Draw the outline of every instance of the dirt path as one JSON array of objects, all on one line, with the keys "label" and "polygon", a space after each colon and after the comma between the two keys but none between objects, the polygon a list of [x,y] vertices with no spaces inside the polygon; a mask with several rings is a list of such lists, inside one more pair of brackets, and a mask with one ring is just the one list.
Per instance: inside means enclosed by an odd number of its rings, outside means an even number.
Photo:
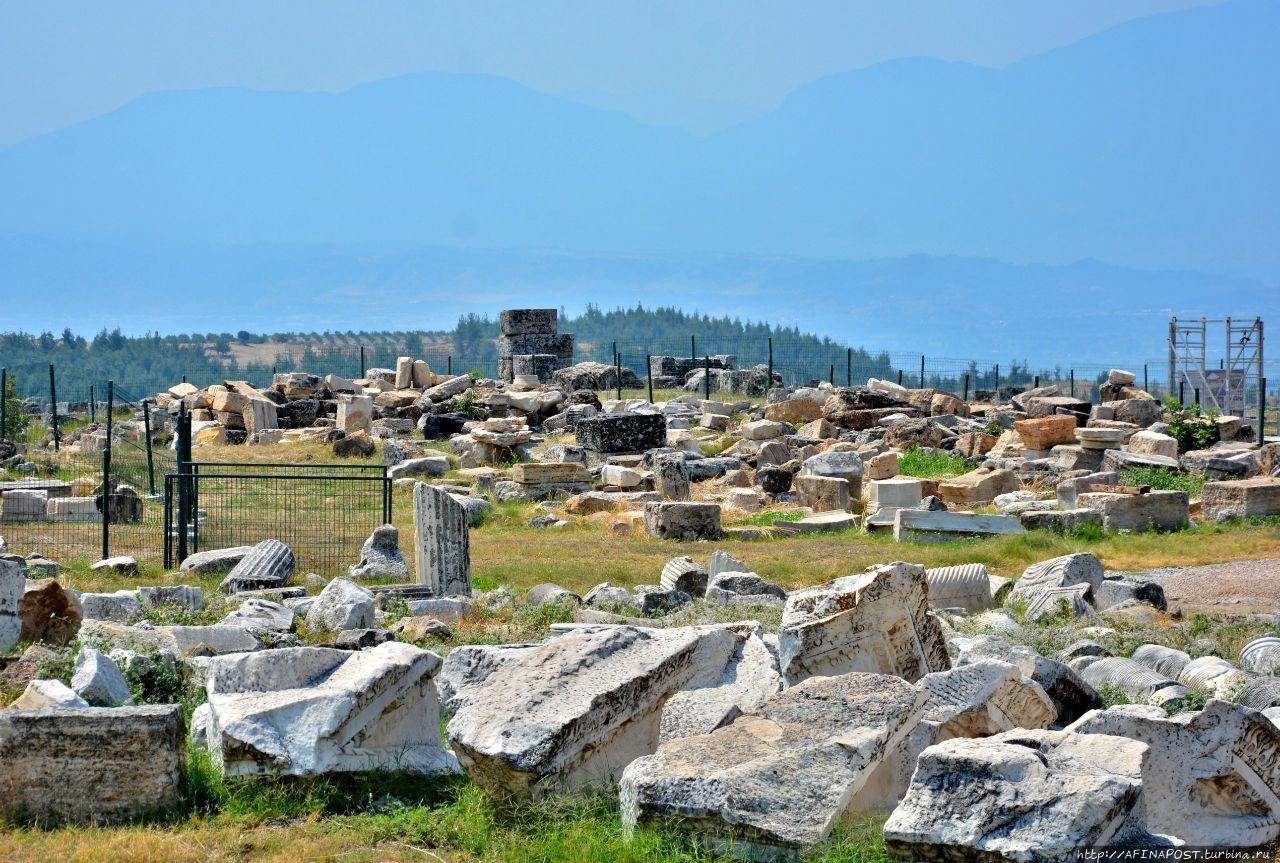
[{"label": "dirt path", "polygon": [[1280,612],[1280,557],[1199,566],[1157,569],[1134,574],[1140,579],[1156,581],[1162,585],[1170,610],[1180,607],[1184,614],[1199,612],[1233,615]]}]

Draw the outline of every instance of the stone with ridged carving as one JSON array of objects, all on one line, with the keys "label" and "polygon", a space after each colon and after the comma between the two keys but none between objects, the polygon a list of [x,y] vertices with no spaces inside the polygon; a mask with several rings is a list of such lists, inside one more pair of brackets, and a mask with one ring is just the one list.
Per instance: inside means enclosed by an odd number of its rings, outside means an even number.
[{"label": "stone with ridged carving", "polygon": [[786,684],[793,685],[810,677],[844,674],[856,671],[898,675],[911,683],[932,672],[947,670],[950,666],[942,629],[928,607],[925,569],[920,565],[898,562],[870,567],[863,574],[849,576],[788,595],[779,635],[779,657]]}]

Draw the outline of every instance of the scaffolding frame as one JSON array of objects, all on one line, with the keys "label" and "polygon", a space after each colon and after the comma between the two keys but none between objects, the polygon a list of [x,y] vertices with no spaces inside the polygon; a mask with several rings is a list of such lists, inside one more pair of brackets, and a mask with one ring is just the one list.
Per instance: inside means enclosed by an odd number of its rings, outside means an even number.
[{"label": "scaffolding frame", "polygon": [[[1254,406],[1248,391],[1262,392],[1264,385],[1264,329],[1262,319],[1198,319],[1182,320],[1172,317],[1169,326],[1169,379],[1171,392],[1189,391],[1198,394],[1201,408],[1213,408],[1224,414],[1245,417]],[[1224,351],[1218,368],[1212,368],[1208,361],[1210,325],[1222,327]]]}]

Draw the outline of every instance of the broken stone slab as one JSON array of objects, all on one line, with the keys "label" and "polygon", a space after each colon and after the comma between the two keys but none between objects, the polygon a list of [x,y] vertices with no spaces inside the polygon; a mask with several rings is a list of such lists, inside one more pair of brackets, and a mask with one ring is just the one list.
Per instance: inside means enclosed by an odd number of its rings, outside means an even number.
[{"label": "broken stone slab", "polygon": [[406,600],[405,605],[410,615],[429,616],[441,621],[452,623],[456,623],[470,619],[475,616],[476,612],[474,604],[468,597],[442,597],[438,598],[416,599]]},{"label": "broken stone slab", "polygon": [[675,589],[670,590],[654,589],[641,586],[634,597],[639,611],[642,615],[659,615],[666,614],[692,601],[692,597],[686,592]]},{"label": "broken stone slab", "polygon": [[802,462],[799,475],[834,478],[846,480],[850,497],[854,499],[860,498],[864,471],[863,459],[859,453],[846,451],[827,451],[809,457]]},{"label": "broken stone slab", "polygon": [[1098,692],[1068,665],[1051,658],[1042,656],[1026,646],[1016,645],[997,635],[980,635],[969,639],[955,639],[962,653],[956,663],[962,665],[987,659],[992,659],[1015,664],[1044,690],[1053,703],[1059,722],[1064,724],[1073,721],[1089,711],[1102,707],[1102,700]]},{"label": "broken stone slab", "polygon": [[777,519],[773,526],[776,533],[799,535],[821,533],[838,533],[855,529],[859,524],[859,517],[842,511],[835,512],[820,512],[795,520]]},{"label": "broken stone slab", "polygon": [[130,623],[142,618],[142,606],[135,591],[122,590],[109,593],[82,593],[77,596],[84,619],[109,620],[124,623]]},{"label": "broken stone slab", "polygon": [[413,489],[416,581],[427,586],[438,596],[471,596],[469,529],[470,525],[466,510],[446,492],[428,484],[419,482]]},{"label": "broken stone slab", "polygon": [[571,632],[534,647],[511,662],[497,664],[485,678],[483,686],[468,687],[464,697],[456,698],[457,710],[447,729],[448,739],[468,775],[489,794],[497,798],[538,798],[557,791],[612,785],[629,762],[657,749],[663,703],[693,676],[692,656],[700,641],[696,633],[685,630],[668,631],[616,626]]},{"label": "broken stone slab", "polygon": [[660,740],[708,734],[743,714],[752,712],[783,687],[776,658],[763,639],[763,630],[756,622],[718,626],[697,627],[701,640],[693,658],[694,676],[683,689],[668,700],[662,711]]},{"label": "broken stone slab", "polygon": [[23,627],[22,621],[19,615],[19,608],[24,596],[26,579],[20,564],[15,561],[0,558],[0,654],[6,654],[17,646]]},{"label": "broken stone slab", "polygon": [[1103,471],[1113,471],[1118,473],[1133,469],[1146,468],[1164,468],[1177,473],[1182,473],[1182,467],[1178,459],[1155,454],[1134,452],[1116,449],[1105,451],[1102,466]]},{"label": "broken stone slab", "polygon": [[1202,710],[1169,717],[1162,709],[1139,705],[1122,705],[1089,713],[1067,729],[1082,734],[1115,735],[1139,741],[1151,748],[1143,769],[1143,793],[1134,814],[1149,833],[1174,837],[1192,846],[1251,847],[1268,843],[1280,836],[1280,729],[1256,710],[1212,698]]},{"label": "broken stone slab", "polygon": [[851,800],[893,748],[923,715],[924,695],[899,678],[879,674],[853,673],[839,676],[811,678],[768,699],[756,710],[709,734],[668,740],[652,755],[634,760],[624,773],[619,790],[624,831],[631,834],[637,826],[658,826],[692,834],[692,839],[716,852],[748,860],[794,859],[825,840],[848,811]]},{"label": "broken stone slab", "polygon": [[870,567],[863,573],[792,593],[786,601],[779,634],[779,658],[783,675],[789,687],[813,676],[839,675],[857,671],[898,675],[912,683],[927,674],[951,668],[944,637],[937,619],[928,611],[926,571],[920,565],[898,562]]},{"label": "broken stone slab", "polygon": [[1069,534],[1077,532],[1089,525],[1096,525],[1101,529],[1102,519],[1098,512],[1089,509],[1029,510],[1019,514],[1019,520],[1026,530],[1046,530],[1061,534]]},{"label": "broken stone slab", "polygon": [[449,652],[436,679],[442,710],[448,716],[452,716],[470,695],[476,693],[487,678],[498,668],[514,663],[527,656],[540,645],[532,644],[501,644],[497,645],[460,645]]},{"label": "broken stone slab", "polygon": [[575,607],[582,604],[583,600],[580,596],[554,583],[542,583],[530,588],[526,594],[526,603],[531,607],[537,608],[546,605],[561,605],[567,607]]},{"label": "broken stone slab", "polygon": [[582,598],[583,604],[596,607],[606,606],[619,606],[634,607],[637,599],[626,589],[604,581],[590,589]]},{"label": "broken stone slab", "polygon": [[244,599],[239,607],[231,612],[221,621],[221,625],[240,626],[251,632],[257,637],[270,639],[293,630],[296,616],[291,609],[279,603],[256,597]]},{"label": "broken stone slab", "polygon": [[207,575],[230,570],[242,560],[253,550],[254,546],[241,546],[221,549],[216,549],[197,552],[188,556],[180,565],[180,570],[198,575]]},{"label": "broken stone slab", "polygon": [[966,505],[985,504],[1004,494],[1018,490],[1020,484],[1016,474],[1007,468],[993,469],[980,468],[969,473],[939,481],[937,494],[948,501]]},{"label": "broken stone slab", "polygon": [[0,816],[45,821],[56,819],[79,823],[115,822],[168,809],[177,803],[186,757],[182,707],[176,704],[136,706],[108,709],[0,710],[0,786],[7,790],[0,798]]},{"label": "broken stone slab", "polygon": [[644,505],[644,522],[646,533],[655,538],[681,541],[716,540],[722,536],[720,504],[684,502],[649,502]]},{"label": "broken stone slab", "polygon": [[926,569],[929,605],[935,609],[961,608],[970,613],[977,613],[993,607],[991,584],[991,575],[983,564],[972,563],[953,566]]},{"label": "broken stone slab", "polygon": [[848,481],[842,478],[803,474],[796,477],[794,483],[799,505],[808,507],[816,512],[847,512],[850,507],[850,487]]},{"label": "broken stone slab", "polygon": [[442,663],[436,654],[399,642],[386,642],[365,650],[352,651],[323,648],[289,648],[262,653],[220,657],[210,661],[206,679],[209,709],[206,738],[214,759],[226,775],[284,775],[311,776],[333,772],[385,769],[431,774],[457,772],[456,760],[441,746],[439,714],[434,678]]},{"label": "broken stone slab", "polygon": [[442,476],[449,471],[451,466],[448,457],[443,455],[407,459],[387,469],[387,477],[392,480],[411,477],[437,477]]},{"label": "broken stone slab", "polygon": [[262,643],[253,633],[241,626],[224,625],[196,626],[130,626],[104,621],[87,621],[81,631],[81,641],[95,645],[133,648],[148,647],[168,651],[178,656],[215,655],[262,650]]},{"label": "broken stone slab", "polygon": [[1059,444],[1073,444],[1076,439],[1074,433],[1077,424],[1075,415],[1064,414],[1039,418],[1014,421],[1015,430],[1021,438],[1024,447],[1033,450],[1047,450]]},{"label": "broken stone slab", "polygon": [[81,648],[75,659],[71,688],[90,705],[102,707],[119,707],[132,701],[132,692],[116,664],[108,655],[94,648],[86,646]]},{"label": "broken stone slab", "polygon": [[371,592],[347,579],[339,577],[330,581],[307,610],[307,624],[310,629],[326,629],[339,631],[349,629],[370,628],[374,625],[375,599]]},{"label": "broken stone slab", "polygon": [[296,559],[291,549],[278,540],[268,539],[255,545],[240,561],[233,566],[220,585],[220,589],[227,593],[235,593],[245,590],[256,590],[283,587],[294,570]]},{"label": "broken stone slab", "polygon": [[387,524],[376,528],[363,544],[359,563],[349,567],[349,576],[354,579],[374,578],[407,581],[409,577],[408,566],[399,548],[399,531],[394,525]]},{"label": "broken stone slab", "polygon": [[921,755],[906,796],[884,824],[884,838],[891,854],[918,861],[1005,860],[1021,863],[1052,863],[1072,859],[1078,848],[1105,846],[1122,837],[1144,788],[1143,767],[1149,751],[1145,744],[1118,736],[1095,737],[1061,731],[1015,730],[982,739],[952,739],[927,748]]},{"label": "broken stone slab", "polygon": [[1040,729],[1048,727],[1058,718],[1053,702],[1041,687],[1014,664],[992,659],[983,659],[922,677],[915,687],[927,697],[926,711],[921,720],[885,759],[853,801],[853,808],[862,811],[891,812],[905,796],[920,754],[928,747],[947,739],[984,737],[1016,729]]},{"label": "broken stone slab", "polygon": [[1091,602],[1099,611],[1105,611],[1126,602],[1134,601],[1146,604],[1163,611],[1167,609],[1167,603],[1163,589],[1156,581],[1142,581],[1117,573],[1108,573],[1101,583],[1093,588]]},{"label": "broken stone slab", "polygon": [[13,710],[42,710],[72,708],[87,708],[91,706],[78,693],[58,680],[49,680],[37,679],[29,681],[22,695],[6,708]]},{"label": "broken stone slab", "polygon": [[787,594],[783,588],[764,579],[754,573],[729,571],[719,573],[711,577],[704,594],[706,601],[713,605],[754,605],[774,603],[780,604],[786,600]]},{"label": "broken stone slab", "polygon": [[1026,533],[1018,519],[1008,516],[980,514],[965,512],[935,511],[902,508],[895,511],[893,529],[895,541],[907,541],[931,543],[984,535],[1013,535]]},{"label": "broken stone slab", "polygon": [[1012,602],[1032,603],[1043,594],[1081,585],[1085,587],[1084,600],[1092,600],[1093,591],[1104,581],[1104,568],[1101,562],[1095,555],[1086,552],[1065,555],[1038,562],[1027,567],[1014,584],[1006,599],[1006,605]]}]

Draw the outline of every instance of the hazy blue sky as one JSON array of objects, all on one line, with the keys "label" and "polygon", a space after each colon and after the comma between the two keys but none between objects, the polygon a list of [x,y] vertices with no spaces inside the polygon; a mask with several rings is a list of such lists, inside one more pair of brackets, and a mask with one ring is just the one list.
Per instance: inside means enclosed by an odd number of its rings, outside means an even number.
[{"label": "hazy blue sky", "polygon": [[1214,2],[1210,0],[829,0],[795,3],[742,0],[601,2],[588,0],[430,2],[426,0],[217,0],[213,2],[0,0],[0,145],[16,142],[110,111],[140,95],[157,90],[234,86],[264,89],[340,91],[360,83],[406,73],[432,70],[492,73],[543,91],[702,132],[749,117],[774,106],[791,90],[818,77],[903,56],[924,56],[998,66],[1069,43],[1132,18]]}]

